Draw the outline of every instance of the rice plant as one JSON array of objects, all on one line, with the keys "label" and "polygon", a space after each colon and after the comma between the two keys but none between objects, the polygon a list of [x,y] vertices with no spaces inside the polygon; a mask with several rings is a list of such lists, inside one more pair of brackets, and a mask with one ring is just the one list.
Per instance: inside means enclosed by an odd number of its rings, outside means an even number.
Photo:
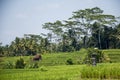
[{"label": "rice plant", "polygon": [[81,71],[81,78],[91,78],[104,79],[120,79],[120,64],[114,64],[116,63],[112,64],[107,65],[109,64],[108,63],[103,63],[105,64],[99,64],[96,66],[89,66],[83,67],[83,69]]}]

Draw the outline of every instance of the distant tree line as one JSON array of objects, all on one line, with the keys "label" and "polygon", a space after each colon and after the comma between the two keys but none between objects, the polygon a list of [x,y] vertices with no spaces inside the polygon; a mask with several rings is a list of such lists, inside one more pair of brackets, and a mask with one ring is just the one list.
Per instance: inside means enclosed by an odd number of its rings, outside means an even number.
[{"label": "distant tree line", "polygon": [[105,14],[102,12],[104,11],[97,7],[93,7],[95,8],[88,8],[84,10],[80,10],[73,12],[72,16],[67,20],[63,20],[63,21],[58,20],[54,22],[48,22],[43,24],[43,29],[45,29],[49,31],[47,34],[43,33],[39,35],[29,34],[25,34],[23,38],[16,37],[14,41],[11,42],[11,44],[4,46],[1,45],[2,43],[0,45],[0,56],[9,56],[28,55],[34,55],[37,53],[43,53],[62,52],[69,52],[81,50],[79,49],[82,48],[96,47],[100,49],[111,49],[120,48],[120,17],[115,17],[114,15],[106,14]]}]

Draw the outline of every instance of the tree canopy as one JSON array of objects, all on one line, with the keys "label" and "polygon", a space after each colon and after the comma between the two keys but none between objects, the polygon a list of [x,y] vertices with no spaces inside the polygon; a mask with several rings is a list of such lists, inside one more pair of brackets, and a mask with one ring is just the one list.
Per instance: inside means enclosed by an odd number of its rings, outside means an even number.
[{"label": "tree canopy", "polygon": [[82,10],[78,10],[73,12],[71,17],[66,20],[61,21],[59,20],[58,20],[54,22],[49,22],[45,23],[42,25],[43,29],[45,29],[49,31],[49,33],[43,33],[40,35],[29,34],[25,34],[23,38],[16,37],[14,41],[11,42],[11,44],[4,46],[3,47],[0,43],[0,56],[5,56],[30,55],[34,55],[38,53],[42,53],[61,52],[68,52],[80,50],[80,48],[85,48],[96,47],[100,49],[105,49],[120,48],[120,22],[120,18],[117,17],[113,15],[108,14],[104,14],[104,11],[97,7],[93,7],[95,8],[89,8]]}]

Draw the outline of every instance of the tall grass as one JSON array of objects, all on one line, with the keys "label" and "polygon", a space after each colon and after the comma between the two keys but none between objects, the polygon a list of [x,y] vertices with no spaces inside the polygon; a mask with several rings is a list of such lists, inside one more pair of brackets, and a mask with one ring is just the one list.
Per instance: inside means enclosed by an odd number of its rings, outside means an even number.
[{"label": "tall grass", "polygon": [[110,64],[111,63],[107,64],[109,63],[105,63],[103,64],[99,64],[96,66],[89,66],[83,67],[83,69],[81,71],[81,78],[91,78],[104,79],[120,79],[120,64],[114,64],[116,63],[112,64],[114,63]]}]

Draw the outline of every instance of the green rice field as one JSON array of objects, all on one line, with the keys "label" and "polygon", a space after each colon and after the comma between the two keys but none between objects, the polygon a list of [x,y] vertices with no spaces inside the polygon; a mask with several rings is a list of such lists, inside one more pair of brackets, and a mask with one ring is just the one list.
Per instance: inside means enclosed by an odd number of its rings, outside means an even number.
[{"label": "green rice field", "polygon": [[[120,51],[119,49],[115,50],[109,49],[111,50],[103,50],[104,54],[108,55],[109,59],[110,57],[110,62],[100,63],[97,64],[97,66],[94,66],[86,64],[82,64],[84,58],[86,54],[86,50],[82,49],[81,51],[70,53],[61,53],[43,54],[42,56],[42,60],[38,62],[39,66],[39,68],[34,69],[30,69],[26,67],[23,69],[4,69],[4,65],[9,62],[13,64],[15,64],[15,61],[21,57],[0,57],[0,80],[120,80]],[[23,56],[23,58],[27,64],[30,62],[30,58],[33,56]],[[66,60],[69,60],[67,59],[72,59],[73,63],[73,65],[70,65],[66,64]]]}]

